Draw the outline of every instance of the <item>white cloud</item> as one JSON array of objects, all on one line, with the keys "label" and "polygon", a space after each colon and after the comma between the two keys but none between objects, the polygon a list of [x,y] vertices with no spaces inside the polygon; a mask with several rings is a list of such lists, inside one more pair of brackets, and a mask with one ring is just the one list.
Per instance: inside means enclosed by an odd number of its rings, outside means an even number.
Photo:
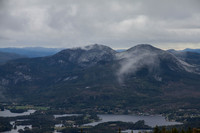
[{"label": "white cloud", "polygon": [[91,43],[100,43],[108,45],[114,48],[125,47],[130,47],[139,43],[150,43],[162,48],[165,48],[171,44],[174,44],[173,48],[179,48],[178,44],[182,44],[182,48],[190,46],[187,44],[192,44],[191,46],[199,47],[200,39],[200,10],[199,6],[200,2],[197,0],[182,0],[181,5],[179,0],[160,1],[154,0],[142,0],[138,1],[134,0],[124,0],[126,1],[112,0],[107,1],[105,0],[97,1],[99,0],[43,0],[0,0],[0,47],[19,46],[32,46],[55,47],[73,47],[87,45]]},{"label": "white cloud", "polygon": [[131,32],[133,30],[141,30],[145,28],[147,20],[147,17],[143,15],[138,15],[140,16],[136,16],[136,18],[132,18],[120,21],[121,22],[115,23],[111,23],[110,26],[111,33],[113,34],[117,33],[118,34],[125,34],[123,33]]}]

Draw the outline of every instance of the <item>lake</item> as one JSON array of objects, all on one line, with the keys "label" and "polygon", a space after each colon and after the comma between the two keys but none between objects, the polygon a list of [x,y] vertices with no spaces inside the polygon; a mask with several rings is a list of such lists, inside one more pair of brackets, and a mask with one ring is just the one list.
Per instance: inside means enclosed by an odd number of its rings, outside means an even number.
[{"label": "lake", "polygon": [[122,131],[122,133],[131,133],[131,131],[133,131],[133,133],[140,133],[151,132],[152,130],[124,130],[126,131]]},{"label": "lake", "polygon": [[54,115],[54,118],[65,117],[76,116],[80,116],[80,114],[63,114],[61,115]]},{"label": "lake", "polygon": [[157,126],[155,125],[160,126],[177,125],[179,125],[183,123],[175,122],[167,121],[164,116],[158,115],[151,115],[147,116],[135,115],[115,115],[107,114],[105,115],[98,115],[98,116],[101,120],[97,122],[93,122],[88,124],[83,125],[86,126],[93,126],[97,125],[101,123],[113,121],[131,122],[133,122],[134,123],[140,120],[144,120],[146,125],[153,127]]},{"label": "lake", "polygon": [[11,110],[3,110],[5,111],[0,111],[0,117],[13,117],[20,116],[29,115],[35,112],[37,110],[29,110],[25,112],[21,113],[13,113],[9,111]]},{"label": "lake", "polygon": [[[146,125],[148,125],[152,127],[159,126],[177,125],[179,125],[183,123],[167,121],[164,116],[158,115],[151,115],[147,116],[137,115],[119,115],[103,114],[97,116],[101,119],[101,120],[97,122],[87,123],[89,124],[84,124],[84,126],[93,126],[97,125],[101,123],[113,121],[131,122],[135,123],[136,122],[140,120],[144,120]],[[28,110],[27,112],[19,113],[13,113],[8,110],[3,110],[5,111],[0,111],[0,117],[14,117],[19,116],[30,115],[30,114],[35,112],[35,110]],[[19,125],[21,126],[17,126],[17,128],[18,129],[16,130],[12,129],[11,131],[5,132],[3,133],[17,133],[17,130],[18,130],[21,129],[25,129],[23,128],[27,127],[31,128],[33,126],[29,125],[23,126]],[[64,117],[71,116],[78,116],[82,114],[64,114],[62,115],[54,115],[54,118]],[[61,126],[60,124],[56,124],[55,127],[59,127]],[[130,133],[131,131],[132,130],[127,130],[124,132]],[[12,125],[14,125],[14,122],[11,122]],[[136,133],[136,130],[135,131],[134,129],[134,133]],[[139,130],[137,130],[137,131],[141,131]],[[26,120],[25,118],[24,120]],[[56,133],[56,131],[54,132]]]}]

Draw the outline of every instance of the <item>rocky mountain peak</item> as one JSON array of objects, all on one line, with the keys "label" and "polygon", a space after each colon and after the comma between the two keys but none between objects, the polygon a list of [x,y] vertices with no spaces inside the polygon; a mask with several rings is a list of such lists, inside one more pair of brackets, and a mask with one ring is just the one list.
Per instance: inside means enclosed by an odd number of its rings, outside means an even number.
[{"label": "rocky mountain peak", "polygon": [[154,51],[160,51],[162,50],[155,47],[151,46],[153,45],[147,44],[139,44],[135,46],[130,48],[131,49],[126,50],[129,51],[138,51],[136,50],[144,51],[145,50],[152,51],[156,52]]},{"label": "rocky mountain peak", "polygon": [[107,46],[99,44],[91,44],[93,45],[89,45],[82,47],[74,48],[76,49],[80,49],[88,51],[96,50],[97,52],[97,50],[100,51],[114,52],[114,50]]},{"label": "rocky mountain peak", "polygon": [[77,63],[82,66],[88,66],[99,63],[100,62],[107,62],[112,60],[116,57],[115,56],[116,51],[107,46],[98,44],[93,44],[95,45],[89,45],[84,47],[80,47],[69,49],[64,50],[55,55],[61,57],[62,57],[63,60],[68,60],[72,62]]}]

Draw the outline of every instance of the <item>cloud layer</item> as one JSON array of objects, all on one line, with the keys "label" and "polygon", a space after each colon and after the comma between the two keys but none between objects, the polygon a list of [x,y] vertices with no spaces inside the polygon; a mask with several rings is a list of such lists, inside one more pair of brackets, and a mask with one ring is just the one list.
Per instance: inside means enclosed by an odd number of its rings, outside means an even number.
[{"label": "cloud layer", "polygon": [[140,43],[149,43],[162,48],[183,48],[188,47],[195,48],[200,47],[200,7],[199,9],[200,1],[198,0],[169,0],[165,1],[153,0],[108,0],[62,0],[0,0],[0,47],[9,47],[14,46],[18,47],[29,46],[58,47],[71,47],[82,46],[94,43],[106,44],[113,48],[127,48]]}]

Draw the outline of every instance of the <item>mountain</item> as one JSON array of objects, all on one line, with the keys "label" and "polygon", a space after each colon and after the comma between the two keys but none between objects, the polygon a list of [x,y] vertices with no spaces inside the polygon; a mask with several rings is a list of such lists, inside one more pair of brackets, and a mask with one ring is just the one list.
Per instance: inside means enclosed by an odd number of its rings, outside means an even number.
[{"label": "mountain", "polygon": [[12,53],[0,52],[0,64],[6,63],[8,61],[21,58],[25,58],[25,56],[20,55]]},{"label": "mountain", "polygon": [[67,49],[60,52],[54,56],[52,57],[57,58],[59,58],[61,62],[62,61],[65,62],[65,61],[69,61],[81,66],[88,66],[96,64],[100,62],[108,62],[113,60],[116,52],[110,48],[106,46],[95,44],[93,45],[92,45],[81,48]]},{"label": "mountain", "polygon": [[121,71],[119,72],[126,73],[135,72],[142,68],[144,68],[148,69],[148,72],[153,73],[158,75],[166,72],[166,70],[173,72],[176,71],[176,72],[180,71],[185,72],[187,71],[188,72],[198,73],[198,68],[187,63],[177,58],[172,54],[170,54],[170,53],[154,47],[150,45],[142,44],[129,49],[127,51],[123,52],[117,54],[118,59],[123,59],[122,63]]},{"label": "mountain", "polygon": [[138,45],[122,52],[118,52],[106,46],[96,44],[80,48],[64,49],[53,56],[14,60],[0,66],[0,94],[1,101],[51,106],[66,108],[71,108],[74,110],[100,110],[108,112],[113,110],[136,111],[166,112],[168,110],[174,110],[182,108],[200,108],[199,99],[200,101],[200,83],[199,66],[188,63],[178,58],[170,52],[159,49],[147,44]]},{"label": "mountain", "polygon": [[41,57],[53,55],[62,50],[61,48],[51,48],[35,47],[26,47],[24,48],[0,48],[1,53],[2,52],[13,53],[24,56],[29,57]]}]

